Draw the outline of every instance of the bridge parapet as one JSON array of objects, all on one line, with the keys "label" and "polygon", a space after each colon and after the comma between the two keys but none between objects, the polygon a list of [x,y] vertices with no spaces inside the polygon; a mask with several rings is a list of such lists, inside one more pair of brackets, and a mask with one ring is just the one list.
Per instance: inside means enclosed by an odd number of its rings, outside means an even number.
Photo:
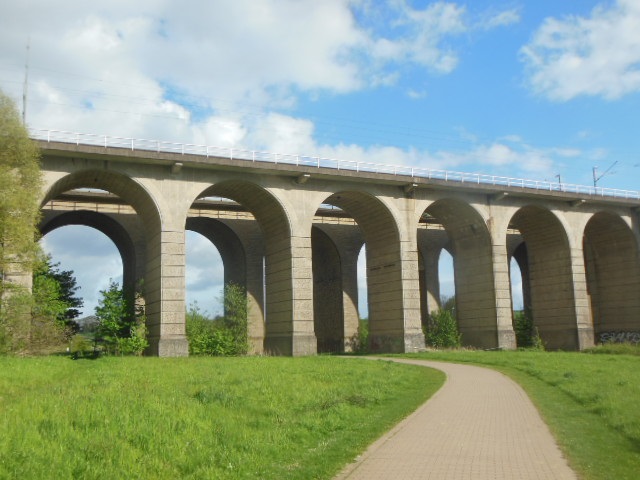
[{"label": "bridge parapet", "polygon": [[[78,146],[89,146],[143,153],[168,154],[209,158],[221,158],[246,162],[311,168],[382,175],[392,177],[402,177],[422,181],[426,180],[457,184],[477,185],[488,187],[512,189],[512,188],[541,193],[550,192],[578,195],[579,197],[627,199],[640,201],[640,191],[595,187],[575,184],[526,179],[484,174],[453,171],[397,165],[388,165],[350,160],[344,160],[310,155],[290,154],[250,150],[238,148],[179,143],[157,140],[142,139],[52,130],[30,129],[30,135],[34,140],[38,140],[43,148],[52,143],[72,144]],[[408,191],[420,186],[408,183]],[[172,167],[178,171],[182,165],[174,163]]]}]

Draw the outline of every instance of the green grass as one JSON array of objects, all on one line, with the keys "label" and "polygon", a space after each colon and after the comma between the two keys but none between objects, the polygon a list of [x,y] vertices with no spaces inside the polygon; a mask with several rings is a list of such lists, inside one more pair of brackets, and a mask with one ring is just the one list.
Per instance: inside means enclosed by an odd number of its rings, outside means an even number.
[{"label": "green grass", "polygon": [[415,408],[440,387],[445,377],[440,372],[397,364],[325,357],[301,358],[199,358],[177,359],[139,358],[104,358],[93,361],[50,358],[0,358],[0,478],[72,479],[112,478],[299,479],[330,478],[372,441]]},{"label": "green grass", "polygon": [[586,479],[597,479],[636,480],[640,474],[640,358],[630,354],[608,354],[599,349],[597,355],[587,353],[539,352],[490,352],[472,351],[432,352],[410,356],[427,359],[450,361],[460,363],[467,362],[492,367],[507,374],[522,386],[536,405],[553,432],[561,448],[580,477]]}]

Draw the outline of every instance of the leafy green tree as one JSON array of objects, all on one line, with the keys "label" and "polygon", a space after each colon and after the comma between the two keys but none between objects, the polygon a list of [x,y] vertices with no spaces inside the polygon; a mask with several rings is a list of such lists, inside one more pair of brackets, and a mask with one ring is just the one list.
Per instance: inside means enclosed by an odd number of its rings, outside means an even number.
[{"label": "leafy green tree", "polygon": [[437,348],[457,348],[461,346],[461,335],[459,332],[457,322],[455,315],[455,297],[446,298],[441,300],[442,308],[430,314],[425,330],[425,341],[426,345]]},{"label": "leafy green tree", "polygon": [[234,345],[234,355],[243,355],[247,353],[249,348],[248,339],[248,305],[246,292],[245,288],[232,282],[228,282],[224,287],[223,293],[224,315],[224,325],[231,333]]},{"label": "leafy green tree", "polygon": [[29,298],[30,274],[24,275],[32,269],[37,257],[38,247],[35,241],[39,216],[39,200],[42,183],[42,176],[40,171],[38,147],[29,137],[13,101],[0,91],[0,351],[8,352],[20,350],[28,342],[31,304]]},{"label": "leafy green tree", "polygon": [[128,304],[122,289],[117,282],[111,280],[108,289],[100,291],[101,297],[95,311],[99,323],[96,334],[96,341],[104,345],[106,353],[120,355],[140,355],[148,345],[144,310],[140,308],[136,310]]},{"label": "leafy green tree", "polygon": [[83,300],[75,295],[80,288],[72,271],[61,271],[59,268],[59,263],[53,264],[50,256],[46,255],[41,262],[41,267],[34,270],[34,296],[36,293],[36,286],[48,283],[57,285],[55,297],[51,297],[52,304],[48,306],[40,302],[41,308],[47,308],[56,309],[56,304],[61,307],[54,312],[55,319],[73,333],[79,332],[79,325],[75,320],[80,314],[79,308],[83,306]]}]

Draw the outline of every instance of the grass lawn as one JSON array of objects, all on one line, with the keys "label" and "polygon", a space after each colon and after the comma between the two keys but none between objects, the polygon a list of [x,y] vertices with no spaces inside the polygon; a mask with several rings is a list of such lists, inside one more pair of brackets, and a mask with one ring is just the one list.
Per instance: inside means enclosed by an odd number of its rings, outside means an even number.
[{"label": "grass lawn", "polygon": [[432,352],[408,356],[434,360],[442,360],[460,363],[467,362],[491,367],[505,373],[518,382],[527,392],[550,427],[571,465],[583,479],[633,480],[640,478],[640,356],[603,354],[548,352],[507,352],[454,351],[450,352]]},{"label": "grass lawn", "polygon": [[74,361],[63,357],[29,358],[0,358],[0,478],[67,479],[75,478],[232,479],[329,479],[377,437],[417,407],[440,387],[445,377],[440,372],[413,366],[320,356],[307,358],[106,358]]}]

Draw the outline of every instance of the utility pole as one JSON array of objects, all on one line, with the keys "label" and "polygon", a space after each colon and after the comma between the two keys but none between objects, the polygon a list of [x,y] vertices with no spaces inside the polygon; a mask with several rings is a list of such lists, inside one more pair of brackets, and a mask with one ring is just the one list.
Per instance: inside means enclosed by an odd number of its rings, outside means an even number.
[{"label": "utility pole", "polygon": [[28,83],[29,62],[30,46],[30,36],[28,39],[26,50],[27,49],[26,57],[25,70],[25,75],[23,87],[23,102],[22,115],[23,125],[26,126],[26,113],[27,105]]},{"label": "utility pole", "polygon": [[598,177],[597,172],[597,166],[594,166],[592,170],[593,172],[593,178],[594,188],[597,188],[597,182],[605,176],[618,162],[619,161],[615,161],[601,174]]}]

